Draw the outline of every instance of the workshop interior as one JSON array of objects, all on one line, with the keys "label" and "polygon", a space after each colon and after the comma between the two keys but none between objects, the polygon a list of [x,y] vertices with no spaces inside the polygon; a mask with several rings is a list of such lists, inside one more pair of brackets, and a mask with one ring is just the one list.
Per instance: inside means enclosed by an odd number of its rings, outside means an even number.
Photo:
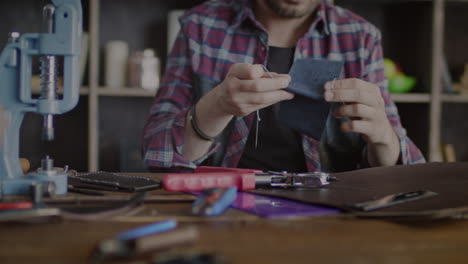
[{"label": "workshop interior", "polygon": [[[9,0],[0,2],[0,117],[0,263],[201,263],[377,263],[467,263],[468,231],[468,150],[466,114],[468,110],[468,1],[462,0],[318,0],[349,10],[381,31],[383,52],[383,69],[390,97],[397,107],[399,116],[408,136],[421,152],[425,162],[340,171],[321,170],[296,172],[224,167],[198,164],[189,171],[156,171],[145,163],[143,134],[150,110],[160,89],[172,49],[180,31],[180,19],[193,8],[213,1],[215,6],[225,3],[264,0],[172,0]],[[302,110],[296,103],[284,105],[284,124],[320,142],[331,114],[323,96],[291,86],[287,90],[305,97]],[[309,87],[342,79],[343,62],[303,58],[293,65],[289,73]],[[320,113],[321,124],[304,125],[310,120],[303,110]],[[300,63],[314,70],[315,76],[307,75]],[[292,5],[309,0],[280,0]],[[251,126],[250,133],[258,132],[258,121]],[[192,115],[195,111],[189,113],[191,127],[195,126]],[[211,27],[221,27],[210,19]],[[266,68],[265,78],[273,78]]]}]

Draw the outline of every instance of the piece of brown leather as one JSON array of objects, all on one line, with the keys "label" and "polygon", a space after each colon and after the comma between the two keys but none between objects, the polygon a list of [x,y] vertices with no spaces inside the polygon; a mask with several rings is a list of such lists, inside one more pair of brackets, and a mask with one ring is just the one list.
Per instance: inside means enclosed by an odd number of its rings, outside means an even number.
[{"label": "piece of brown leather", "polygon": [[338,180],[325,187],[319,188],[263,189],[258,189],[251,192],[265,195],[276,196],[309,203],[326,205],[343,208],[355,203],[376,199],[391,194],[421,190],[430,190],[439,194],[435,196],[408,202],[381,209],[377,212],[416,212],[429,211],[468,206],[468,163],[426,163],[428,164],[409,165],[373,168],[333,174]]}]

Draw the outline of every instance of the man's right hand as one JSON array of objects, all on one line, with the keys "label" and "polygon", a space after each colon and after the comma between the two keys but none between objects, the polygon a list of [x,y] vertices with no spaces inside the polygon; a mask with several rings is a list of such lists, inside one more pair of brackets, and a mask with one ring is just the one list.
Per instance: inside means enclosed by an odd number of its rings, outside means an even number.
[{"label": "man's right hand", "polygon": [[224,81],[213,90],[216,100],[216,106],[226,114],[240,117],[245,116],[259,109],[267,107],[280,101],[292,99],[295,95],[282,89],[287,88],[291,79],[289,75],[285,74],[266,73],[261,65],[256,65],[241,63],[237,63],[231,67]]},{"label": "man's right hand", "polygon": [[[200,99],[196,105],[196,118],[199,129],[206,135],[213,137],[221,133],[234,116],[243,117],[257,110],[271,105],[283,100],[293,99],[294,95],[282,89],[288,86],[291,79],[289,75],[272,73],[266,73],[261,65],[256,65],[239,63],[233,65],[230,69],[224,81]],[[211,146],[212,142],[201,139],[193,130],[189,121],[187,120],[185,126],[185,135],[183,151],[183,156],[192,161],[196,160],[205,154]]]}]

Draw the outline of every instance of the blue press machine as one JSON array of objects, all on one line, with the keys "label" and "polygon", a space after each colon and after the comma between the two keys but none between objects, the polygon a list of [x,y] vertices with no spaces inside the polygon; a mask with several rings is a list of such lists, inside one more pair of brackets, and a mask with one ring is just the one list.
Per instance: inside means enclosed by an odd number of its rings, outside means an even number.
[{"label": "blue press machine", "polygon": [[[25,175],[22,171],[19,156],[19,141],[20,129],[25,112],[34,112],[44,116],[43,139],[49,141],[54,139],[53,115],[62,114],[72,109],[77,105],[79,98],[79,69],[82,33],[82,9],[80,0],[52,0],[52,4],[45,5],[43,12],[43,33],[30,33],[21,35],[16,32],[10,33],[9,40],[0,56],[0,106],[3,110],[6,121],[6,127],[0,128],[4,130],[0,139],[0,192],[4,195],[28,194],[33,186],[44,185],[49,189],[54,189],[55,194],[65,194],[67,190],[67,176],[66,169],[53,167],[53,160],[48,157],[42,160],[42,166],[36,171]],[[32,56],[39,56],[41,65],[41,90],[39,98],[31,98]],[[60,100],[57,95],[57,56],[63,56],[63,96]]]}]

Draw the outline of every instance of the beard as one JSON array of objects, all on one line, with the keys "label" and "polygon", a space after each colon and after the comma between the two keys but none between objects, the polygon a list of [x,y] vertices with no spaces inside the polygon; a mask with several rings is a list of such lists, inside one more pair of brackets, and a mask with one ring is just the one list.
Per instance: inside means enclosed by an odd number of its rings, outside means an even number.
[{"label": "beard", "polygon": [[306,0],[305,2],[296,4],[287,3],[282,0],[265,0],[266,5],[272,10],[279,16],[287,18],[298,18],[306,16],[311,14],[316,8],[320,1],[321,0]]}]

